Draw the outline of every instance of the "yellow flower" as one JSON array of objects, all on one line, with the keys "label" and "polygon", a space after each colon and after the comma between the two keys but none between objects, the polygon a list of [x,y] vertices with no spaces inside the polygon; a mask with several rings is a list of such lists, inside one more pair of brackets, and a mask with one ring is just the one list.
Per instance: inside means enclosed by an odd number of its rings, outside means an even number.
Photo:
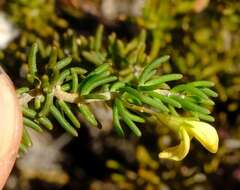
[{"label": "yellow flower", "polygon": [[192,137],[196,138],[208,151],[212,153],[216,153],[218,148],[218,141],[219,143],[218,135],[214,127],[207,123],[199,121],[197,121],[187,118],[183,118],[171,116],[165,116],[160,116],[161,121],[168,125],[173,130],[178,132],[180,140],[180,144],[176,146],[168,148],[159,154],[159,158],[175,160],[175,161],[179,161],[183,159],[188,153],[190,148],[190,142]]}]

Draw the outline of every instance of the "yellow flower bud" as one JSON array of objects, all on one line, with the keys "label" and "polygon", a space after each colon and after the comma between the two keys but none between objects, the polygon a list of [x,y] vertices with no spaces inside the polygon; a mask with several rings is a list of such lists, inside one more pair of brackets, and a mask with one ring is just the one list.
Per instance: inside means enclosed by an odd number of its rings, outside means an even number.
[{"label": "yellow flower bud", "polygon": [[188,153],[190,148],[190,142],[192,137],[196,138],[206,149],[212,153],[216,153],[218,149],[218,144],[219,140],[218,135],[216,129],[209,124],[204,122],[198,121],[193,120],[188,118],[184,118],[166,115],[166,116],[161,115],[159,118],[162,122],[166,124],[169,128],[179,133],[180,140],[180,144],[176,146],[168,148],[159,154],[159,158],[165,159],[169,159],[173,160],[178,161],[182,160]]},{"label": "yellow flower bud", "polygon": [[180,144],[176,146],[168,148],[159,154],[159,158],[165,159],[169,159],[173,160],[178,161],[182,160],[188,153],[190,148],[190,139],[189,135],[188,135],[186,130],[182,127],[179,129],[180,143]]},{"label": "yellow flower bud", "polygon": [[184,121],[188,124],[185,128],[189,134],[197,139],[208,151],[212,153],[216,153],[218,149],[218,144],[219,140],[218,135],[216,129],[209,124],[204,122],[187,120],[188,121]]}]

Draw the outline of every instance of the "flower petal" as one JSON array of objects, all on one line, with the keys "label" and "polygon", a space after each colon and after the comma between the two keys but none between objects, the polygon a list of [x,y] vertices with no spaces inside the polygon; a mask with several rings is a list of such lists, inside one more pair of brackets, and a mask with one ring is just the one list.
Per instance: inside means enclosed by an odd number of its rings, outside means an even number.
[{"label": "flower petal", "polygon": [[190,148],[190,138],[186,130],[182,127],[180,127],[179,130],[181,141],[179,145],[172,147],[168,148],[159,154],[159,158],[164,159],[169,159],[177,161],[181,161],[188,153]]},{"label": "flower petal", "polygon": [[219,140],[218,135],[216,129],[209,124],[204,122],[197,121],[193,121],[187,120],[188,121],[184,121],[188,124],[185,128],[189,134],[196,138],[206,149],[212,153],[216,153],[218,149],[218,144]]}]

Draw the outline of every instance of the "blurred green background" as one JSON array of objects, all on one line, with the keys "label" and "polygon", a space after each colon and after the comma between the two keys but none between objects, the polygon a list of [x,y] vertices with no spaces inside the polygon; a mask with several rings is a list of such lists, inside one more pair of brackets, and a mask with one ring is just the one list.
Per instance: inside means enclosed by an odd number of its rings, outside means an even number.
[{"label": "blurred green background", "polygon": [[[8,33],[16,37],[9,43],[1,46],[0,59],[17,86],[21,84],[26,62],[26,53],[29,47],[35,40],[42,44],[41,57],[48,57],[48,46],[54,45],[63,48],[62,52],[69,51],[74,55],[74,48],[71,43],[76,35],[92,36],[98,25],[103,23],[106,36],[114,31],[120,40],[127,44],[140,35],[142,30],[146,31],[146,50],[150,55],[151,59],[167,54],[171,55],[171,62],[163,66],[162,73],[178,72],[184,74],[183,81],[210,80],[216,84],[215,89],[219,95],[215,100],[213,114],[216,119],[214,125],[218,131],[220,139],[219,151],[214,155],[207,152],[200,145],[194,143],[188,156],[182,162],[176,162],[159,160],[157,155],[160,149],[171,143],[171,135],[167,129],[155,126],[151,123],[142,128],[143,135],[140,139],[132,136],[121,138],[111,131],[111,126],[101,131],[82,127],[76,140],[64,135],[60,136],[60,132],[56,129],[51,137],[49,134],[32,134],[34,144],[27,154],[19,159],[6,187],[6,190],[17,189],[23,190],[32,189],[79,189],[102,190],[133,190],[137,189],[150,190],[180,190],[184,189],[203,190],[225,189],[234,190],[239,189],[240,183],[240,54],[240,1],[236,0],[55,0],[0,0],[0,16],[5,18],[12,23]],[[104,108],[100,105],[96,105],[100,113]],[[110,124],[106,116],[102,116],[106,119],[105,123]],[[1,23],[0,32],[5,25]],[[73,58],[78,60],[78,55]],[[0,39],[5,35],[0,35]]]}]

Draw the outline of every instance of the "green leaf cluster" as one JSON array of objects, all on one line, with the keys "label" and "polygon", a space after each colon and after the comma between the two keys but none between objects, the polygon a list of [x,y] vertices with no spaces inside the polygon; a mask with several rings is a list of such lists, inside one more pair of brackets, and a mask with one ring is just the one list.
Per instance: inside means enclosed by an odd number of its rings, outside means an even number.
[{"label": "green leaf cluster", "polygon": [[[141,39],[145,32],[143,31],[139,37],[127,44],[117,39],[115,34],[111,34],[108,38],[108,44],[106,50],[103,45],[103,27],[100,25],[94,37],[85,38],[82,36],[73,36],[74,42],[71,46],[75,47],[77,51],[72,51],[66,56],[61,55],[65,50],[58,47],[51,47],[50,53],[43,59],[38,59],[41,54],[39,43],[34,43],[30,49],[28,55],[27,72],[25,76],[26,80],[26,85],[21,87],[17,90],[20,102],[22,106],[24,118],[24,129],[22,145],[22,150],[31,145],[31,140],[28,133],[28,127],[40,132],[45,128],[51,131],[56,122],[67,132],[74,136],[78,136],[78,130],[81,125],[78,117],[81,115],[85,122],[94,127],[100,127],[99,122],[91,108],[91,103],[101,101],[112,109],[113,123],[113,127],[118,134],[123,136],[125,133],[123,127],[126,126],[137,136],[141,136],[141,131],[138,127],[137,123],[143,123],[148,119],[153,118],[157,121],[157,116],[159,113],[180,116],[188,116],[207,121],[214,121],[213,116],[211,118],[209,108],[215,103],[210,99],[217,94],[209,88],[213,87],[213,82],[203,81],[197,81],[185,84],[178,84],[178,80],[182,78],[182,74],[161,74],[160,69],[162,65],[169,61],[170,57],[167,55],[150,62],[147,53],[140,54],[143,50],[137,44],[143,44]],[[133,73],[125,72],[139,61],[138,70]],[[171,88],[169,82],[175,85]],[[126,76],[127,73],[132,77]],[[76,43],[79,41],[83,43]]]}]

